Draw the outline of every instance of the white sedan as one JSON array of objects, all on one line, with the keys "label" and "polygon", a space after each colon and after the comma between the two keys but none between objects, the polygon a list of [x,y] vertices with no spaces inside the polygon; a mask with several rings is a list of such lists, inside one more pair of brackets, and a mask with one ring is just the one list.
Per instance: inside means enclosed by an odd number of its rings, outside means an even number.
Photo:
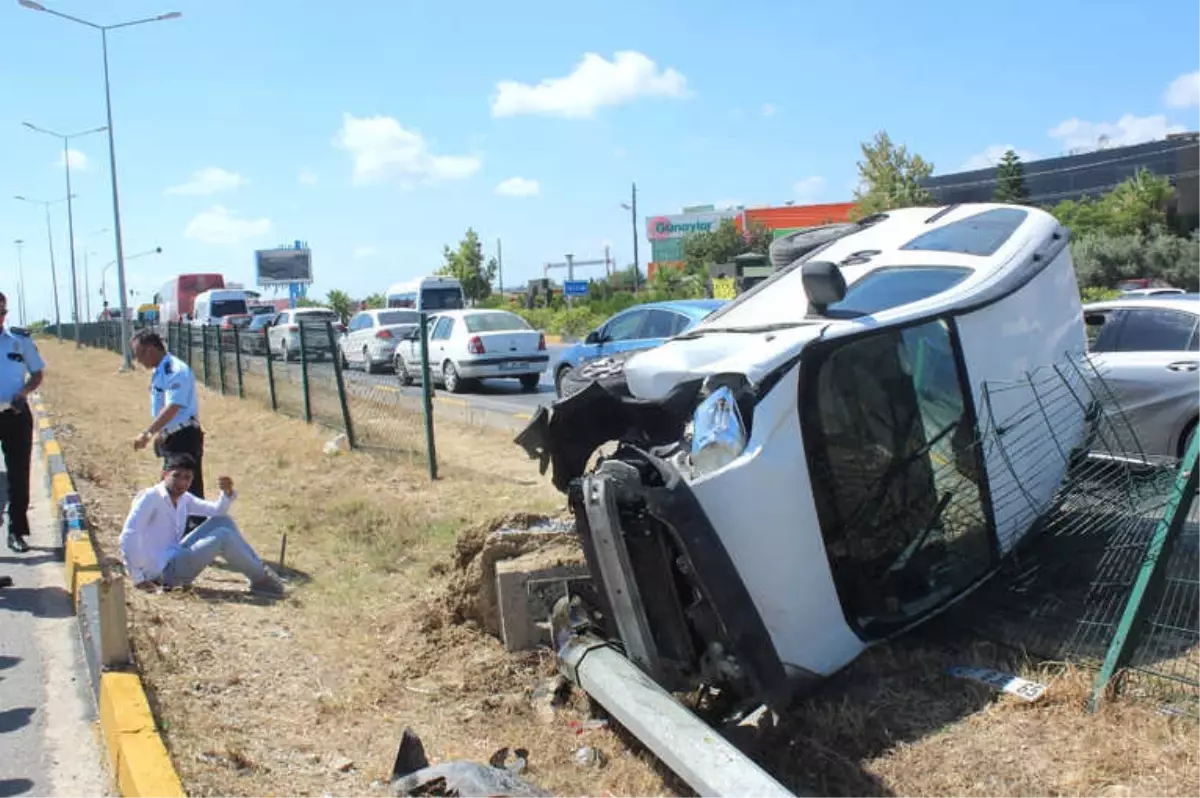
[{"label": "white sedan", "polygon": [[[447,391],[460,393],[470,381],[489,378],[517,378],[525,391],[536,390],[542,374],[548,366],[549,360],[544,334],[532,328],[522,317],[504,310],[474,309],[441,312],[429,321],[429,358],[432,380],[443,384]],[[402,384],[410,385],[421,373],[421,349],[419,327],[400,342],[396,349],[395,370]]]}]

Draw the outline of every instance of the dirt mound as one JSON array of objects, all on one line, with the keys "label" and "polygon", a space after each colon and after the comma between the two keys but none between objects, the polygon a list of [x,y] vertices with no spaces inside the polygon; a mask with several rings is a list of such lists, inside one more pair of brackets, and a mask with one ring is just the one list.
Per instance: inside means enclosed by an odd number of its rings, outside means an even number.
[{"label": "dirt mound", "polygon": [[448,576],[447,588],[434,600],[426,621],[427,631],[447,625],[473,624],[494,636],[500,633],[495,580],[497,562],[533,554],[539,568],[583,563],[583,555],[573,531],[573,521],[568,517],[555,517],[525,513],[513,513],[462,531],[448,562],[433,566],[434,573]]}]

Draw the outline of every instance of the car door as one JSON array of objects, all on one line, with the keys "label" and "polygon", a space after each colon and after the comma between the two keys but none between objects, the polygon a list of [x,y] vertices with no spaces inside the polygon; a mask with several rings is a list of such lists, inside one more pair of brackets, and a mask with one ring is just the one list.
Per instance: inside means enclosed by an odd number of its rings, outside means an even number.
[{"label": "car door", "polygon": [[282,335],[285,334],[287,325],[290,323],[291,314],[288,312],[283,312],[279,314],[269,330],[268,339],[271,345],[271,351],[278,351],[279,341]]},{"label": "car door", "polygon": [[453,335],[457,320],[453,317],[447,316],[438,320],[429,339],[430,352],[429,359],[432,369],[436,363],[438,368],[447,359],[455,360],[452,343]]},{"label": "car door", "polygon": [[351,321],[348,327],[344,348],[347,361],[358,361],[362,359],[362,352],[368,330],[371,324],[371,314],[365,313],[358,313]]},{"label": "car door", "polygon": [[1200,401],[1197,378],[1200,371],[1200,344],[1196,314],[1170,308],[1119,308],[1107,313],[1103,324],[1092,345],[1092,361],[1104,383],[1099,393],[1115,429],[1115,448],[1122,453],[1175,456],[1184,427],[1196,416]]},{"label": "car door", "polygon": [[[405,363],[411,368],[419,369],[421,364],[421,350],[420,327],[419,324],[397,347],[402,353]],[[434,337],[443,321],[449,323],[452,319],[433,316],[427,320],[427,329],[432,353],[437,350],[433,348],[434,342]],[[431,354],[430,361],[434,363],[434,358]]]}]

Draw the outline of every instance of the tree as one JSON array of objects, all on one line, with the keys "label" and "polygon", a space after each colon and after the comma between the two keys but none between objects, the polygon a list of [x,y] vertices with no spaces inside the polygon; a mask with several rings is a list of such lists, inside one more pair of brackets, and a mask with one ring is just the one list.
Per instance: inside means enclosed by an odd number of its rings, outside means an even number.
[{"label": "tree", "polygon": [[1148,235],[1167,224],[1166,207],[1174,192],[1169,180],[1143,169],[1096,200],[1087,196],[1077,201],[1067,199],[1050,209],[1054,216],[1076,236],[1101,235],[1115,236]]},{"label": "tree", "polygon": [[438,273],[456,278],[461,282],[466,299],[474,302],[486,299],[491,293],[491,285],[496,276],[498,265],[494,257],[485,261],[482,245],[476,232],[470,227],[456,249],[452,250],[449,246],[445,246],[443,255],[445,263]]},{"label": "tree", "polygon": [[929,205],[935,204],[931,193],[920,184],[932,174],[933,164],[926,161],[919,155],[910,155],[905,145],[895,146],[886,132],[881,131],[876,134],[872,143],[861,143],[863,159],[857,163],[860,179],[860,188],[855,190],[854,198],[856,203],[853,215],[858,218],[893,208]]},{"label": "tree", "polygon": [[1159,278],[1173,286],[1195,292],[1200,285],[1200,275],[1195,267],[1200,260],[1200,234],[1194,233],[1187,238],[1172,235],[1159,226],[1148,234],[1136,233],[1120,235],[1092,232],[1073,239],[1071,245],[1072,260],[1081,289],[1114,287],[1120,280],[1134,278]]},{"label": "tree", "polygon": [[997,170],[997,184],[994,196],[995,202],[1014,204],[1025,204],[1028,200],[1029,192],[1025,182],[1023,164],[1019,155],[1014,150],[1010,149],[1005,152]]},{"label": "tree", "polygon": [[363,306],[367,309],[371,309],[384,308],[386,305],[386,297],[381,293],[375,293],[367,296],[363,301]]},{"label": "tree", "polygon": [[347,293],[338,289],[332,289],[327,295],[326,302],[327,306],[337,312],[342,322],[345,323],[356,310],[353,301]]},{"label": "tree", "polygon": [[728,218],[721,220],[714,230],[689,234],[683,242],[684,271],[688,274],[706,277],[709,265],[727,263],[737,256],[749,252],[766,255],[772,239],[772,233],[759,223],[751,223],[748,230],[743,233],[738,227],[734,219]]}]

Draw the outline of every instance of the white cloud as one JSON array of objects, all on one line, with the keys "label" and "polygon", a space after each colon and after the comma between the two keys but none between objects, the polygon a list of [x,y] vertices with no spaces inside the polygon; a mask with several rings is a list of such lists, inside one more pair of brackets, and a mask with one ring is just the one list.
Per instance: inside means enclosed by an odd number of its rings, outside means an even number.
[{"label": "white cloud", "polygon": [[1073,118],[1060,123],[1047,133],[1050,137],[1059,141],[1066,150],[1089,150],[1103,147],[1117,147],[1164,139],[1169,134],[1185,131],[1182,126],[1170,123],[1165,115],[1138,117],[1131,114],[1126,114],[1114,123],[1103,122],[1095,123]]},{"label": "white cloud", "polygon": [[216,205],[192,217],[184,232],[184,237],[211,245],[234,245],[265,235],[271,228],[270,220],[266,218],[247,220],[238,218],[223,206]]},{"label": "white cloud", "polygon": [[535,85],[509,80],[499,82],[491,104],[492,116],[544,115],[573,119],[591,118],[599,108],[621,105],[642,98],[684,98],[690,96],[685,76],[673,68],[660,69],[652,59],[637,51],[616,51],[612,62],[595,53],[586,53],[571,73],[564,77],[548,78]]},{"label": "white cloud", "polygon": [[190,180],[183,184],[167,188],[165,193],[169,195],[197,196],[210,195],[228,190],[232,190],[246,183],[245,178],[237,173],[228,171],[218,167],[208,167],[194,172]]},{"label": "white cloud", "polygon": [[1168,107],[1177,108],[1187,108],[1200,105],[1200,71],[1183,74],[1176,78],[1168,87],[1164,96],[1164,102]]},{"label": "white cloud", "polygon": [[60,155],[56,164],[58,168],[63,168],[65,159],[69,161],[69,165],[71,170],[80,172],[89,170],[89,160],[83,152],[69,148],[65,155]]},{"label": "white cloud", "polygon": [[306,168],[299,173],[298,179],[301,184],[308,185],[316,185],[318,181],[318,175],[310,169]]},{"label": "white cloud", "polygon": [[376,247],[368,245],[363,245],[354,248],[353,253],[353,257],[360,259],[372,257],[378,253],[378,251]]},{"label": "white cloud", "polygon": [[983,169],[998,165],[1007,151],[1013,149],[1022,161],[1028,162],[1037,159],[1037,155],[1030,151],[1017,148],[1011,145],[1004,145],[991,145],[981,152],[973,155],[964,162],[960,168],[961,171],[969,171]]},{"label": "white cloud", "polygon": [[808,202],[816,201],[823,193],[826,186],[826,182],[825,178],[818,176],[812,176],[800,180],[795,183],[793,187],[793,191],[798,200]]},{"label": "white cloud", "polygon": [[474,156],[453,156],[435,155],[430,151],[429,144],[419,132],[402,127],[398,121],[389,116],[357,117],[346,112],[343,116],[343,123],[334,140],[335,146],[351,153],[354,162],[353,181],[356,185],[395,181],[403,188],[410,189],[419,184],[430,185],[445,181],[467,179],[481,168],[481,158]]},{"label": "white cloud", "polygon": [[495,187],[495,193],[499,195],[514,197],[522,197],[535,196],[540,193],[540,186],[538,181],[517,176],[506,179]]},{"label": "white cloud", "polygon": [[762,116],[769,118],[775,116],[777,112],[777,108],[771,103],[765,103],[762,105],[761,112]]}]

